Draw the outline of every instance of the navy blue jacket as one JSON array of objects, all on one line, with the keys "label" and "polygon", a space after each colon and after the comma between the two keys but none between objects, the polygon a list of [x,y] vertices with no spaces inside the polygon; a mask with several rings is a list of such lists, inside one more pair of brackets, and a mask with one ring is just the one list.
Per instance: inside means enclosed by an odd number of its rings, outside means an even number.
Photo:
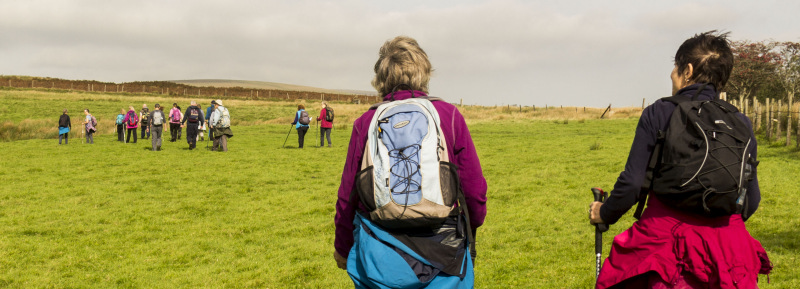
[{"label": "navy blue jacket", "polygon": [[[624,171],[620,174],[617,181],[600,211],[600,216],[606,224],[614,224],[633,206],[637,203],[637,198],[645,179],[646,169],[656,143],[658,130],[666,131],[671,116],[676,106],[671,102],[659,99],[643,111],[636,129],[635,135]],[[757,176],[757,168],[753,167],[753,179],[749,184],[747,193],[748,203],[748,209],[747,216],[751,216],[757,209],[761,199]],[[713,86],[707,85],[703,91],[697,96],[699,100],[712,100],[718,96]],[[691,98],[703,84],[694,84],[678,91],[677,95]],[[751,153],[752,157],[757,159],[757,143],[753,134],[750,119],[739,112],[740,117],[750,129],[754,144]]]}]

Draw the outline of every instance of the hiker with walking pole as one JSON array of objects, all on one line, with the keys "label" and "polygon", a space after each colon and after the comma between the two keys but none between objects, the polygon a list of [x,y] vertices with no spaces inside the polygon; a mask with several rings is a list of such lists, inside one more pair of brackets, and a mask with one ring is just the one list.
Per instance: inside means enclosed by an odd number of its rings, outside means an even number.
[{"label": "hiker with walking pole", "polygon": [[[596,280],[599,276],[602,265],[602,233],[608,230],[608,225],[600,223],[595,224],[595,243],[596,267],[595,274]],[[604,202],[607,195],[602,189],[598,188],[591,188],[595,202]],[[591,215],[591,207],[589,212]]]},{"label": "hiker with walking pole", "polygon": [[283,148],[285,148],[286,141],[288,141],[288,138],[291,132],[294,127],[294,125],[290,125],[289,130],[287,133],[287,135],[285,139],[285,141],[282,147]]},{"label": "hiker with walking pole", "polygon": [[309,128],[309,123],[311,122],[311,118],[309,117],[308,113],[305,109],[305,105],[299,104],[297,107],[298,109],[295,114],[295,118],[291,124],[294,125],[298,133],[298,140],[299,148],[303,148],[304,144],[304,138]]},{"label": "hiker with walking pole", "polygon": [[[432,69],[426,53],[411,37],[400,36],[383,43],[374,70],[375,74],[372,84],[383,97],[383,102],[375,105],[361,115],[354,123],[336,202],[334,260],[339,268],[347,271],[356,288],[474,288],[475,231],[483,224],[486,215],[487,187],[477,153],[464,118],[455,106],[443,100],[428,96],[428,85]],[[386,176],[386,182],[372,182],[379,176]]]},{"label": "hiker with walking pole", "polygon": [[324,137],[327,137],[328,147],[331,147],[331,132],[333,125],[334,112],[327,102],[322,102],[320,114],[317,120],[318,127],[318,131],[320,142],[320,147],[324,147]]},{"label": "hiker with walking pole", "polygon": [[595,288],[757,288],[758,274],[769,274],[772,267],[764,247],[746,230],[744,222],[755,214],[761,199],[757,175],[757,144],[748,118],[733,106],[718,98],[718,92],[723,91],[733,68],[734,57],[726,33],[710,31],[688,38],[677,50],[671,75],[673,96],[658,100],[643,110],[635,134],[627,162],[608,197],[591,203],[589,218],[592,224],[614,224],[638,202],[634,217],[638,218],[631,227],[613,239],[610,252],[603,265]]}]

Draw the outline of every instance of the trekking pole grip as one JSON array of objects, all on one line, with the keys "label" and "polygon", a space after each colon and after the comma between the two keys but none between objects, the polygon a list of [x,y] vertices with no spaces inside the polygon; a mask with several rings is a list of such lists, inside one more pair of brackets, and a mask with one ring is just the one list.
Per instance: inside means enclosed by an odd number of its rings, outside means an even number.
[{"label": "trekking pole grip", "polygon": [[[604,202],[606,196],[607,196],[606,192],[605,192],[600,188],[595,187],[591,189],[594,197],[594,201],[600,202]],[[598,223],[600,224],[595,224],[596,227],[599,232],[604,232],[608,230],[608,225],[603,223]]]}]

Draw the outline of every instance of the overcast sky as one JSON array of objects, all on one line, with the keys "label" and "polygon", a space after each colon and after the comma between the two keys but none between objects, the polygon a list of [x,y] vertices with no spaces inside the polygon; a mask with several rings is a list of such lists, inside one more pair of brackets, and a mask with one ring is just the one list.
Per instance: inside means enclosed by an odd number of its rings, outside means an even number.
[{"label": "overcast sky", "polygon": [[635,0],[613,1],[524,1],[520,0],[474,1],[439,0],[423,1],[381,1],[359,0],[325,1],[148,1],[0,0],[0,75],[22,75],[117,82],[188,79],[231,79],[276,82],[325,88],[371,90],[372,69],[382,42],[399,35],[413,36],[427,52],[435,70],[430,86],[430,93],[456,103],[463,98],[464,104],[501,105],[507,104],[585,106],[640,106],[643,97],[651,102],[670,93],[669,75],[674,54],[681,42],[696,33],[714,29],[730,31],[733,39],[800,41],[800,1],[647,1]]}]

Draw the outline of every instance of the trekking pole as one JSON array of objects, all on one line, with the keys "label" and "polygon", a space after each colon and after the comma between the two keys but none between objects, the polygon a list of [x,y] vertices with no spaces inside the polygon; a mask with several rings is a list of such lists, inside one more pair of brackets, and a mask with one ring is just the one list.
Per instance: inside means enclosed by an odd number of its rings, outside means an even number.
[{"label": "trekking pole", "polygon": [[[602,264],[602,233],[608,230],[608,224],[595,224],[595,243],[596,265],[596,280],[599,276]],[[591,188],[594,197],[594,201],[600,202],[604,202],[607,195],[601,188]]]},{"label": "trekking pole", "polygon": [[284,143],[282,147],[283,148],[285,148],[285,143],[286,143],[291,132],[292,126],[290,126],[290,128],[288,132]]}]

